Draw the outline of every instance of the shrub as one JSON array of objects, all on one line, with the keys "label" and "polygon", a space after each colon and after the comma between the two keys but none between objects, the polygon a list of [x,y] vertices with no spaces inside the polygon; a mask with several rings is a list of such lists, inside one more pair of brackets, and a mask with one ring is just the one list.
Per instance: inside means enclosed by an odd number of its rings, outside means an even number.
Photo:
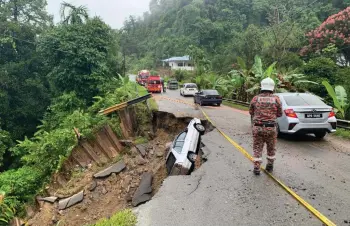
[{"label": "shrub", "polygon": [[109,219],[105,219],[105,218],[98,221],[94,226],[132,226],[136,225],[137,221],[137,219],[135,215],[133,214],[131,210],[124,210],[120,212],[119,212],[113,216]]}]

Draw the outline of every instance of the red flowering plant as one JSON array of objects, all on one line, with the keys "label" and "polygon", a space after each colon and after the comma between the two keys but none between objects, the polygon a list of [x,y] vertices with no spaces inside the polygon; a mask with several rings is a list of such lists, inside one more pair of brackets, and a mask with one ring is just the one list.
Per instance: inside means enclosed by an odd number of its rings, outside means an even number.
[{"label": "red flowering plant", "polygon": [[306,36],[309,40],[309,44],[303,48],[300,52],[301,55],[305,55],[311,52],[316,52],[323,49],[329,45],[329,44],[333,44],[342,51],[345,57],[349,62],[350,58],[350,6],[344,10],[338,13],[331,16],[318,27],[314,30],[306,34]]}]

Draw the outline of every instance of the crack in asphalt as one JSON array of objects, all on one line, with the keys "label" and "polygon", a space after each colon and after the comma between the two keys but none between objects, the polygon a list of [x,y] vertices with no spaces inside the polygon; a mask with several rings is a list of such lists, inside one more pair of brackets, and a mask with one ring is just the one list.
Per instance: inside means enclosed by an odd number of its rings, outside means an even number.
[{"label": "crack in asphalt", "polygon": [[201,183],[202,178],[203,180],[203,175],[200,175],[198,180],[197,183],[197,184],[194,190],[190,192],[187,196],[191,195],[192,194],[197,190],[198,190],[199,187]]}]

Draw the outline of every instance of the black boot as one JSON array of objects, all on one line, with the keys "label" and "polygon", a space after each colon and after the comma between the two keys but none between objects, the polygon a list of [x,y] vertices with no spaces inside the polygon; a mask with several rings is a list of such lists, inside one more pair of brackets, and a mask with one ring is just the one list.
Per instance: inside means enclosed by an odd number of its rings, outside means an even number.
[{"label": "black boot", "polygon": [[272,163],[269,163],[267,164],[265,169],[267,170],[265,171],[272,172],[274,167]]},{"label": "black boot", "polygon": [[259,174],[260,176],[260,168],[254,168],[253,173],[254,171],[254,174],[258,176]]}]

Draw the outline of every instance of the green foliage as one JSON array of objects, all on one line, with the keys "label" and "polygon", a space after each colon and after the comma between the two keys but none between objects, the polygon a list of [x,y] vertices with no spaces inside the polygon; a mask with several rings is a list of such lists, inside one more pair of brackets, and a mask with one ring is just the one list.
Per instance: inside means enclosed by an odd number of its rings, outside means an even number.
[{"label": "green foliage", "polygon": [[337,111],[339,111],[340,117],[344,119],[345,119],[346,115],[346,112],[349,106],[349,101],[347,97],[347,94],[343,86],[336,86],[335,89],[326,81],[323,81],[322,83],[325,87],[326,88],[329,95],[333,100],[333,103]]},{"label": "green foliage", "polygon": [[0,167],[3,166],[4,158],[4,156],[6,152],[9,148],[13,146],[13,142],[11,138],[10,133],[6,131],[0,129]]},{"label": "green foliage", "polygon": [[137,221],[137,219],[135,215],[133,214],[131,210],[124,210],[115,214],[115,215],[108,219],[105,219],[105,218],[98,221],[94,226],[132,226],[136,225]]},{"label": "green foliage", "polygon": [[345,129],[337,128],[337,130],[334,134],[337,136],[350,140],[350,131]]},{"label": "green foliage", "polygon": [[115,40],[111,29],[102,21],[98,17],[87,21],[85,24],[61,25],[52,29],[40,38],[38,48],[45,59],[44,63],[50,68],[48,75],[57,92],[75,92],[79,98],[86,100],[88,104],[92,102],[92,98],[100,93],[98,88],[99,84],[104,84],[113,77],[111,68],[107,67],[107,63],[109,59],[109,48]]},{"label": "green foliage", "polygon": [[176,70],[174,73],[175,79],[180,82],[181,82],[185,79],[190,79],[191,75],[191,72],[184,70]]},{"label": "green foliage", "polygon": [[[61,3],[61,17],[62,23],[67,24],[82,24],[89,19],[89,16],[87,12],[87,7],[83,6],[78,6],[78,7],[66,2],[62,2],[64,3]],[[70,11],[69,12],[67,15],[66,11]]]}]

